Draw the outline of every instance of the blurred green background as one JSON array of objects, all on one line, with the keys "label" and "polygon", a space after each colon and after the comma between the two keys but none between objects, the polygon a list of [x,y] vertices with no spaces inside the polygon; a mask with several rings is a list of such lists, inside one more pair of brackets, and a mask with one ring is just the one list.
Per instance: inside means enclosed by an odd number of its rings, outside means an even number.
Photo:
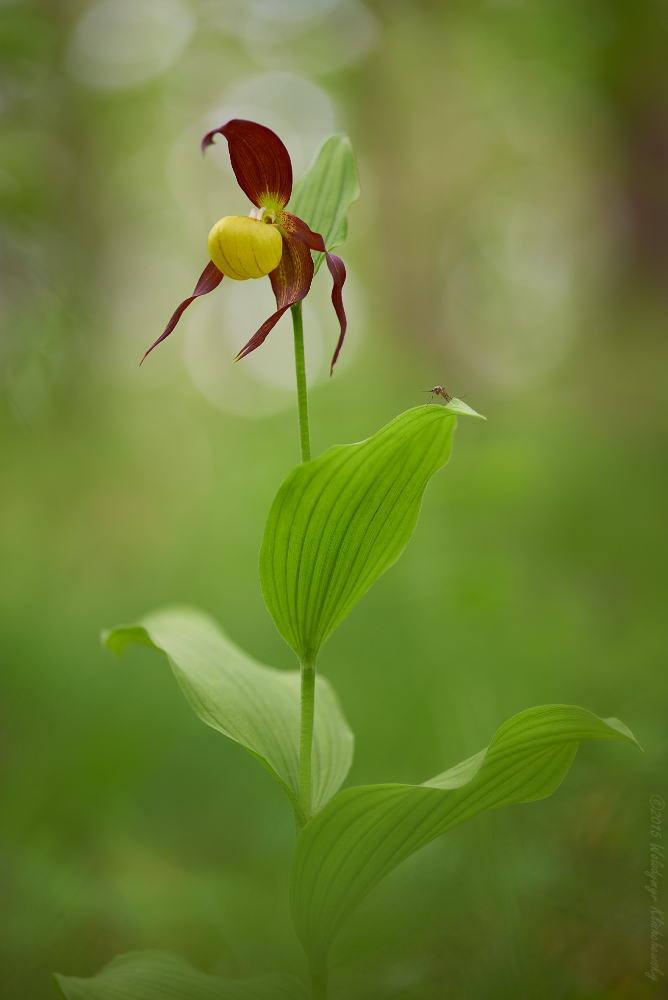
[{"label": "blurred green background", "polygon": [[176,0],[4,0],[0,5],[2,412],[2,933],[2,996],[16,1000],[51,997],[50,971],[89,976],[119,951],[172,948],[206,971],[236,976],[281,969],[303,975],[306,967],[289,920],[286,892],[293,828],[287,804],[271,779],[246,753],[194,718],[160,656],[140,648],[116,663],[99,646],[99,631],[169,603],[190,603],[209,611],[255,658],[282,668],[296,665],[263,605],[256,566],[265,517],[277,487],[299,458],[289,329],[286,319],[260,350],[237,366],[230,359],[273,308],[268,282],[228,283],[200,302],[139,371],[137,363],[205,266],[207,229],[221,216],[249,210],[227,164],[224,142],[202,161],[197,145],[204,132],[234,116],[257,119],[280,132],[301,174],[328,133],[347,130],[358,153],[363,195],[351,210],[347,261],[350,335],[334,380],[325,377],[336,334],[326,269],[320,270],[305,309],[314,450],[367,437],[438,382],[488,416],[488,423],[461,420],[451,464],[429,485],[417,531],[402,559],[373,587],[324,648],[320,667],[335,685],[358,740],[350,783],[424,780],[480,749],[509,715],[543,702],[570,702],[625,720],[645,748],[585,745],[563,786],[550,800],[483,815],[414,856],[370,895],[341,933],[332,956],[332,996],[360,1000],[644,998],[660,994],[644,974],[649,967],[649,794],[666,795],[665,526],[666,329],[668,324],[668,1],[659,0]]}]

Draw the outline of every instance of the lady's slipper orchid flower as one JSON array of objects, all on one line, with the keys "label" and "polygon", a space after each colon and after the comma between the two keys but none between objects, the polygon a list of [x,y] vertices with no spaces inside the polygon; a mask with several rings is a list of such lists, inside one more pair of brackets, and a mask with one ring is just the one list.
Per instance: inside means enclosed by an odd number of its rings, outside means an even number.
[{"label": "lady's slipper orchid flower", "polygon": [[303,299],[309,292],[314,272],[311,250],[324,253],[333,281],[332,301],[340,324],[340,334],[331,364],[332,371],[342,346],[346,330],[346,320],[342,299],[342,289],[346,275],[344,264],[339,257],[327,252],[321,235],[311,231],[306,223],[285,210],[292,192],[292,168],[288,151],[276,134],[266,127],[253,122],[236,119],[206,134],[202,142],[202,153],[213,143],[215,134],[221,133],[228,141],[231,163],[239,185],[255,206],[248,216],[227,216],[215,224],[208,237],[208,247],[211,260],[204,270],[192,295],[179,305],[162,334],[149,349],[142,360],[173,331],[185,309],[194,299],[215,289],[225,275],[238,281],[269,275],[278,308],[239,352],[235,360],[239,360],[259,347],[287,309]]}]

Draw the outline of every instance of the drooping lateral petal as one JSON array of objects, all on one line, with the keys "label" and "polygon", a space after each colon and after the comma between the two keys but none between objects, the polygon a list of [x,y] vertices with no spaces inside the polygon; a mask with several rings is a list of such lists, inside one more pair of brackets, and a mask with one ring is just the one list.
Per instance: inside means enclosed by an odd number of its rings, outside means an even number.
[{"label": "drooping lateral petal", "polygon": [[305,245],[289,236],[283,235],[283,254],[279,266],[269,275],[278,307],[282,308],[293,304],[303,299],[308,293],[310,289],[314,270],[312,258]]},{"label": "drooping lateral petal", "polygon": [[182,302],[175,311],[161,336],[156,340],[146,352],[141,361],[140,366],[151,351],[168,336],[174,329],[186,308],[198,297],[207,294],[215,289],[223,279],[223,274],[213,262],[209,262],[200,277],[192,295]]},{"label": "drooping lateral petal", "polygon": [[277,311],[271,315],[238,354],[235,360],[239,360],[258,348],[288,308],[304,298],[309,293],[314,269],[313,262],[310,252],[304,243],[283,234],[283,253],[279,265],[269,275],[276,300]]},{"label": "drooping lateral petal", "polygon": [[340,324],[340,334],[332,360],[330,370],[330,377],[344,341],[347,326],[347,322],[342,297],[342,290],[346,277],[345,265],[339,257],[327,251],[322,236],[312,231],[302,220],[288,212],[282,212],[282,225],[284,230],[310,250],[324,253],[328,267],[333,279],[332,302]]},{"label": "drooping lateral petal", "polygon": [[346,278],[345,266],[340,257],[326,252],[326,262],[333,279],[332,302],[340,324],[340,333],[330,367],[330,378],[333,373],[333,369],[343,345],[347,326],[347,322],[342,297],[342,288]]},{"label": "drooping lateral petal", "polygon": [[266,127],[250,121],[235,119],[207,134],[202,141],[202,153],[213,143],[214,136],[220,132],[228,140],[230,159],[239,185],[256,207],[283,208],[289,200],[292,189],[292,168],[288,151],[278,136]]}]

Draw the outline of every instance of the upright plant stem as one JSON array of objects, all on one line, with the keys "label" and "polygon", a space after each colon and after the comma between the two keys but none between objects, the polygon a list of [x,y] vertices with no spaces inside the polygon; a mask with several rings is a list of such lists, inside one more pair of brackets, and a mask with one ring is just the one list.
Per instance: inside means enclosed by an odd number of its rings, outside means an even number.
[{"label": "upright plant stem", "polygon": [[312,969],[311,992],[312,1000],[327,1000],[327,974],[326,965],[318,969]]},{"label": "upright plant stem", "polygon": [[[312,808],[312,769],[311,765],[313,734],[315,695],[315,663],[305,662],[301,664],[301,704],[299,757],[300,763],[300,805],[306,820],[310,819]],[[291,307],[294,332],[295,363],[302,462],[309,461],[311,456],[309,430],[302,313],[302,304],[299,302]]]},{"label": "upright plant stem", "polygon": [[294,332],[295,364],[296,374],[301,454],[302,462],[309,461],[311,456],[308,413],[306,377],[305,367],[302,313],[302,305],[301,301],[291,307]]},{"label": "upright plant stem", "polygon": [[[299,761],[299,777],[300,789],[299,802],[304,818],[304,822],[308,822],[312,814],[312,752],[315,704],[315,683],[316,675],[315,662],[303,661],[301,665],[301,695]],[[309,427],[302,313],[302,304],[299,302],[291,307],[293,323],[299,425],[302,462],[310,461],[311,455]],[[326,966],[312,970],[312,1000],[327,1000],[327,975]],[[298,831],[303,821],[297,820]]]},{"label": "upright plant stem", "polygon": [[302,662],[301,667],[301,707],[300,730],[299,762],[300,768],[300,797],[299,802],[307,822],[311,818],[312,810],[312,751],[314,716],[315,700],[315,684],[316,672],[314,663]]}]

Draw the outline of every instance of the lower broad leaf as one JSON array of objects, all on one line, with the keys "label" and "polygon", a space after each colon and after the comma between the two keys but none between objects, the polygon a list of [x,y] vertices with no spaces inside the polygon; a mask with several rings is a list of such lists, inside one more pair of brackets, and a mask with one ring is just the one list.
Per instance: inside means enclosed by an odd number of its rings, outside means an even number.
[{"label": "lower broad leaf", "polygon": [[168,952],[152,951],[137,951],[118,956],[92,978],[81,978],[54,974],[54,984],[60,995],[68,1000],[307,1000],[308,994],[304,986],[291,976],[278,974],[235,980],[208,975],[200,972],[179,956]]},{"label": "lower broad leaf", "polygon": [[291,874],[291,906],[296,932],[315,970],[323,968],[330,945],[345,919],[369,891],[407,857],[453,827],[483,811],[514,803],[533,801],[550,795],[565,777],[581,740],[618,740],[637,743],[627,728],[616,719],[604,720],[577,706],[552,705],[533,708],[514,716],[499,729],[488,748],[420,786],[392,784],[352,787],[337,794],[322,812],[306,825],[296,841]]},{"label": "lower broad leaf", "polygon": [[[153,613],[137,625],[117,627],[103,636],[104,645],[120,654],[132,643],[145,644],[166,654],[174,674],[188,702],[201,720],[242,745],[270,771],[286,793],[299,822],[306,821],[298,804],[299,792],[300,674],[296,671],[281,671],[259,664],[232,643],[211,618],[193,609],[175,608]],[[352,762],[353,736],[342,713],[333,689],[323,677],[316,678],[316,700],[313,747],[313,807],[317,812],[341,786]]]}]

